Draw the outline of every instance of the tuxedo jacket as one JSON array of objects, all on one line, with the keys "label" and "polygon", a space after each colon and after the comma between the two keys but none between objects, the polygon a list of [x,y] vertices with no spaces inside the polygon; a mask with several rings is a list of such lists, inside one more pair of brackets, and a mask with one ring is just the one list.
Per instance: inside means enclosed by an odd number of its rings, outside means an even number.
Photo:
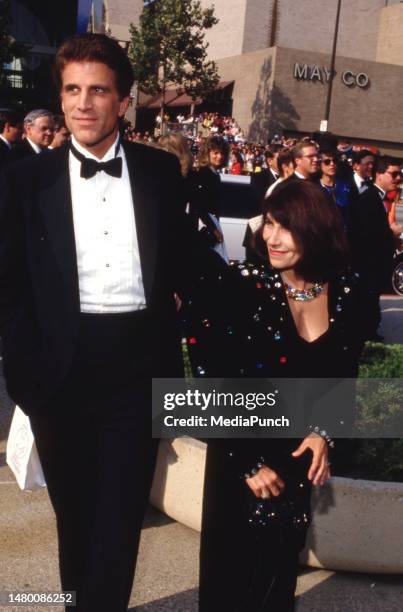
[{"label": "tuxedo jacket", "polygon": [[16,144],[14,148],[10,152],[10,156],[9,161],[14,162],[23,159],[37,155],[36,151],[33,148],[27,139],[25,139],[20,142]]},{"label": "tuxedo jacket", "polygon": [[269,168],[265,169],[262,169],[262,171],[251,175],[251,184],[256,194],[258,201],[261,202],[265,196],[268,189],[276,180],[275,176],[273,174]]},{"label": "tuxedo jacket", "polygon": [[[36,155],[4,168],[0,188],[0,332],[3,342],[4,371],[9,394],[28,414],[40,411],[43,404],[51,398],[69,371],[77,345],[79,329],[80,303],[67,148],[61,147],[43,155]],[[195,244],[189,230],[182,200],[182,182],[178,161],[173,155],[141,144],[124,143],[132,191],[145,296],[152,323],[149,346],[152,358],[154,376],[180,376],[182,371],[180,336],[173,293],[183,294],[185,283],[190,277],[191,255]],[[186,247],[187,241],[193,245]]]},{"label": "tuxedo jacket", "polygon": [[10,149],[4,141],[0,138],[0,169],[6,164],[9,159],[11,154],[11,150]]},{"label": "tuxedo jacket", "polygon": [[379,190],[374,186],[371,186],[353,201],[351,208],[351,223],[350,240],[354,266],[363,277],[370,283],[374,290],[381,291],[386,287],[391,270],[394,251],[394,237],[389,225],[386,211]]}]

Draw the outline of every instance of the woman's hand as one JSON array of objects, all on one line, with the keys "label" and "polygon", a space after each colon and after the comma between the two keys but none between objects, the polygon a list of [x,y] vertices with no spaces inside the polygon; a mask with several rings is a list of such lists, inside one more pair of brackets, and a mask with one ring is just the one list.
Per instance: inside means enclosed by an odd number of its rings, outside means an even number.
[{"label": "woman's hand", "polygon": [[246,483],[257,498],[267,499],[273,496],[277,497],[282,493],[285,487],[285,484],[275,471],[264,465],[259,470],[255,475],[250,478],[246,479]]},{"label": "woman's hand", "polygon": [[328,459],[328,446],[325,440],[317,434],[313,432],[303,440],[299,447],[292,453],[293,457],[298,458],[309,449],[313,452],[312,462],[308,472],[308,479],[312,481],[313,485],[323,485],[331,477]]}]

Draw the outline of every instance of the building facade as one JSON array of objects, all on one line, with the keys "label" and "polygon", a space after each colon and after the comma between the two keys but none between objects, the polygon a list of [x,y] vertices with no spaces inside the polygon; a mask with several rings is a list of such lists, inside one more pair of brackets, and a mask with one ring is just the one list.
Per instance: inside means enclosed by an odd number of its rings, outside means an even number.
[{"label": "building facade", "polygon": [[[217,61],[221,81],[234,84],[226,89],[231,99],[226,100],[222,108],[230,109],[250,140],[265,142],[280,133],[303,135],[319,129],[324,113],[330,74],[330,61],[338,0],[200,0],[204,7],[214,4],[219,23],[206,33],[209,58]],[[403,153],[403,126],[400,119],[403,115],[403,2],[399,0],[342,0],[331,110],[328,129],[350,141],[372,144],[385,151]],[[50,3],[45,0],[12,0],[14,34],[17,39],[32,45],[28,59],[11,66],[9,84],[24,91],[24,101],[31,106],[40,95],[43,103],[57,103],[51,88],[49,67],[53,54],[63,38],[77,30],[81,18],[81,27],[109,33],[124,46],[128,45],[130,23],[138,24],[144,0],[66,0]],[[133,121],[134,115],[132,106],[128,117]]]},{"label": "building facade", "polygon": [[[278,133],[301,135],[318,130],[325,113],[326,96],[330,77],[330,64],[337,7],[337,0],[306,0],[299,2],[287,0],[214,0],[216,14],[221,22],[207,34],[210,58],[217,61],[221,79],[234,81],[232,112],[250,139],[265,142]],[[398,0],[342,0],[341,7],[332,103],[328,129],[352,142],[363,142],[377,146],[386,152],[403,154],[403,125],[397,118],[403,116],[403,3]],[[201,0],[204,6],[212,5],[210,0]]]}]

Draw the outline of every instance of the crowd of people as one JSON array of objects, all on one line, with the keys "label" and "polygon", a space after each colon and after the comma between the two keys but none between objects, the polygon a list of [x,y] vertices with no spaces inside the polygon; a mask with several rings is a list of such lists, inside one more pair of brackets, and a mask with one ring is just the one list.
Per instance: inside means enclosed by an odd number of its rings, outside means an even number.
[{"label": "crowd of people", "polygon": [[[56,117],[44,108],[30,111],[23,120],[13,110],[0,112],[0,322],[5,376],[10,397],[29,415],[57,523],[62,589],[76,592],[78,612],[126,612],[134,577],[140,533],[156,462],[157,442],[151,435],[151,380],[183,377],[182,334],[186,336],[194,377],[273,379],[320,379],[326,382],[296,397],[295,413],[305,430],[300,439],[216,439],[208,443],[204,491],[199,612],[290,612],[294,610],[298,560],[310,521],[311,488],[323,485],[331,475],[329,452],[348,435],[349,412],[326,419],[326,398],[339,378],[355,378],[364,340],[378,338],[379,302],[396,244],[403,231],[396,202],[402,177],[401,161],[366,149],[350,152],[333,139],[275,140],[268,146],[249,144],[234,119],[207,112],[198,118],[199,132],[190,145],[181,134],[164,134],[156,144],[153,134],[138,134],[122,126],[134,77],[130,62],[117,41],[101,34],[80,34],[65,41],[55,56],[55,75],[65,117]],[[244,236],[249,260],[230,266],[220,223],[221,172],[248,173],[259,204]],[[396,192],[389,210],[386,197]]]}]

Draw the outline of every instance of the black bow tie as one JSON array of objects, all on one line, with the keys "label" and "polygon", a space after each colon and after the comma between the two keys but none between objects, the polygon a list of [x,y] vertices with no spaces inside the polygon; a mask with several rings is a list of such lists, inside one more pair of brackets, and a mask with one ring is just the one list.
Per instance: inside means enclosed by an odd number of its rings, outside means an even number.
[{"label": "black bow tie", "polygon": [[[73,144],[70,144],[70,149],[73,154],[81,163],[80,177],[87,179],[92,178],[98,171],[103,171],[112,176],[120,179],[122,175],[122,157],[116,157],[106,162],[99,162],[82,154],[75,148]],[[115,155],[117,153],[120,145],[118,144]]]}]

